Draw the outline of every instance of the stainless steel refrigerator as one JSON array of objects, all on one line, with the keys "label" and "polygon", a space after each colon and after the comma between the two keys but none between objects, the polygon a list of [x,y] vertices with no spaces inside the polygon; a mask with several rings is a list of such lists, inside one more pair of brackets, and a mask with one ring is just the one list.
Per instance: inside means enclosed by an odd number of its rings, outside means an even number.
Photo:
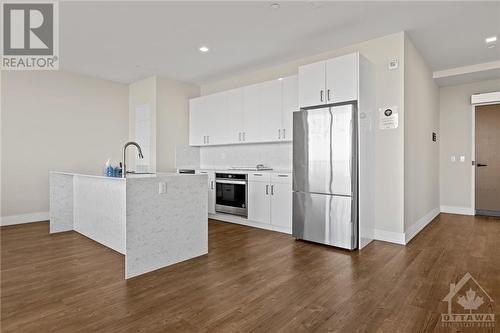
[{"label": "stainless steel refrigerator", "polygon": [[296,238],[352,250],[358,247],[357,170],[357,103],[338,106],[305,110],[294,112],[293,119],[293,223],[292,234]]}]

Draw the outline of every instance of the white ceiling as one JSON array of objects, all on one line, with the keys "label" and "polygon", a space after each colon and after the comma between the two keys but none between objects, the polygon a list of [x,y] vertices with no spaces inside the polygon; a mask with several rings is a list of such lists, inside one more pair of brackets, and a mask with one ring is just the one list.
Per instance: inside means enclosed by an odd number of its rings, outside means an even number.
[{"label": "white ceiling", "polygon": [[[280,2],[282,8],[275,10],[270,8],[271,2],[202,2],[60,2],[60,56],[62,69],[126,83],[155,74],[187,82],[202,84],[247,71],[272,65],[352,44],[403,30],[407,31],[410,37],[434,71],[492,61],[500,59],[500,45],[492,49],[485,47],[484,38],[494,35],[500,36],[500,2],[312,2]],[[210,46],[210,52],[202,54],[197,50],[202,45]]]}]

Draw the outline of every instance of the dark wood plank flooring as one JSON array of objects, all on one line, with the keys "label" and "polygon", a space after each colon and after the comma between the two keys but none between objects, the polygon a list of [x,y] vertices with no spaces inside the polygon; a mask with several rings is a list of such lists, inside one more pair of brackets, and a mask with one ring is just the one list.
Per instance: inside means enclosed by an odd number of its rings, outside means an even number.
[{"label": "dark wood plank flooring", "polygon": [[[378,241],[373,242],[361,252],[350,252],[295,240],[289,235],[210,220],[209,225],[209,254],[126,281],[124,277],[124,257],[74,232],[48,235],[48,221],[1,228],[1,332],[323,332],[499,332],[500,274],[500,219],[442,214],[405,247]],[[440,315],[448,308],[442,300],[449,290],[449,283],[458,281],[466,272],[470,272],[496,301],[497,325],[488,329],[446,328],[441,326]]]}]

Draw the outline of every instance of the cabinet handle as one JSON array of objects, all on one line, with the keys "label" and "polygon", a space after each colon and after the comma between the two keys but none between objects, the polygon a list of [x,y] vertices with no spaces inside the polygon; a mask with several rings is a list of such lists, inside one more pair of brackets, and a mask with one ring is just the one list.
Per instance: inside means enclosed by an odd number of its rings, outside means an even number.
[{"label": "cabinet handle", "polygon": [[239,132],[239,141],[241,141],[241,132]]},{"label": "cabinet handle", "polygon": [[204,144],[206,144],[206,136],[204,136]]},{"label": "cabinet handle", "polygon": [[287,138],[286,137],[286,133],[285,135],[286,131],[285,133],[285,127],[283,130],[283,139]]},{"label": "cabinet handle", "polygon": [[320,101],[323,102],[323,90],[320,90]]},{"label": "cabinet handle", "polygon": [[274,195],[274,185],[271,185],[271,195]]},{"label": "cabinet handle", "polygon": [[207,144],[209,144],[209,136],[207,136]]},{"label": "cabinet handle", "polygon": [[211,184],[211,188],[213,191],[214,187],[214,182],[212,179]]},{"label": "cabinet handle", "polygon": [[269,193],[269,185],[266,185],[266,195],[270,194]]},{"label": "cabinet handle", "polygon": [[279,129],[278,132],[278,139],[281,139],[281,129]]},{"label": "cabinet handle", "polygon": [[246,141],[246,132],[243,132],[243,141]]},{"label": "cabinet handle", "polygon": [[327,89],[327,100],[330,101],[330,89]]},{"label": "cabinet handle", "polygon": [[255,173],[252,175],[257,176],[262,176],[262,174]]}]

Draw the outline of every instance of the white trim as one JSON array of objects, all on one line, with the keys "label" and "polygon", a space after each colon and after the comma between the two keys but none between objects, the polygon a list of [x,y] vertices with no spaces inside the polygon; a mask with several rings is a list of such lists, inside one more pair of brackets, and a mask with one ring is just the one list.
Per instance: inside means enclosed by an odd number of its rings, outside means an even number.
[{"label": "white trim", "polygon": [[[473,213],[474,211],[475,213],[475,167],[476,169],[475,162],[476,161],[475,154],[475,105],[472,105],[471,120],[471,175],[471,186],[470,201],[470,205]],[[471,99],[472,101],[472,96]]]},{"label": "white trim", "polygon": [[405,235],[404,233],[400,233],[378,229],[374,229],[374,239],[376,240],[399,244],[401,245],[405,245]]},{"label": "white trim", "polygon": [[409,227],[405,233],[405,244],[408,244],[410,240],[414,237],[431,222],[440,214],[440,208],[438,207],[433,209],[424,216],[418,220],[412,225]]},{"label": "white trim", "polygon": [[433,79],[445,78],[447,77],[461,75],[486,71],[500,69],[500,61],[494,61],[490,62],[465,66],[459,67],[438,71],[433,72]]},{"label": "white trim", "polygon": [[475,94],[471,96],[471,104],[474,105],[495,104],[500,103],[500,92],[491,92],[489,93],[485,93]]},{"label": "white trim", "polygon": [[4,216],[1,217],[0,225],[3,226],[21,224],[26,223],[46,221],[49,220],[49,212],[35,212],[37,213],[20,214],[16,215]]},{"label": "white trim", "polygon": [[469,215],[473,216],[474,214],[474,209],[469,207],[449,206],[440,206],[440,209],[441,213],[445,213],[463,215]]}]

